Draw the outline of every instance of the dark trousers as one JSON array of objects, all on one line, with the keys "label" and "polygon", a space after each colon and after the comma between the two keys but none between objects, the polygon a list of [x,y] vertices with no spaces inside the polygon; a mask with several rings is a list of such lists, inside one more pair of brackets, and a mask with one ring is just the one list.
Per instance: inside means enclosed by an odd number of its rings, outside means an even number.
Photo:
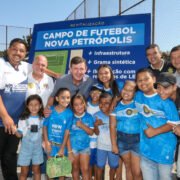
[{"label": "dark trousers", "polygon": [[19,142],[19,140],[15,135],[11,135],[7,133],[5,133],[4,127],[0,127],[0,157],[2,172],[3,176],[5,180],[18,180],[17,171],[17,150]]}]

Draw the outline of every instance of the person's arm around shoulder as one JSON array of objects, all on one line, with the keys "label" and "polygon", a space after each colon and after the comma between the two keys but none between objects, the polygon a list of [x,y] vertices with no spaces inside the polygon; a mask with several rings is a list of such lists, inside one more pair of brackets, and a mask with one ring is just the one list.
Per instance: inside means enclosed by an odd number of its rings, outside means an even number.
[{"label": "person's arm around shoulder", "polygon": [[56,79],[61,78],[59,77],[63,76],[63,74],[57,73],[52,71],[48,69],[45,69],[45,73],[50,76]]},{"label": "person's arm around shoulder", "polygon": [[112,152],[116,154],[118,154],[118,150],[116,136],[117,136],[116,132],[116,128],[117,124],[116,117],[115,115],[110,115],[110,135],[112,147]]},{"label": "person's arm around shoulder", "polygon": [[54,86],[54,88],[49,98],[48,99],[47,103],[44,109],[44,115],[46,118],[50,116],[48,115],[50,115],[52,111],[50,109],[51,105],[52,107],[54,102],[54,97],[56,93],[60,87],[61,82],[61,78],[59,78],[56,82]]}]

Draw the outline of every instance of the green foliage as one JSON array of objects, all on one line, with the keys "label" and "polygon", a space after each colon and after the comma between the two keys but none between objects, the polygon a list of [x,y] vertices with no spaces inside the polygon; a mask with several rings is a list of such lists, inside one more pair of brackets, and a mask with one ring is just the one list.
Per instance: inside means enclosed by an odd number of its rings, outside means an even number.
[{"label": "green foliage", "polygon": [[167,52],[162,52],[162,58],[167,61],[170,61],[170,55],[169,57],[170,52],[166,51]]},{"label": "green foliage", "polygon": [[0,51],[0,57],[3,57],[6,53],[7,51],[5,49],[4,51]]},{"label": "green foliage", "polygon": [[23,40],[26,42],[27,46],[27,52],[26,57],[28,57],[29,56],[30,48],[32,37],[33,36],[28,35],[27,36],[23,36]]}]

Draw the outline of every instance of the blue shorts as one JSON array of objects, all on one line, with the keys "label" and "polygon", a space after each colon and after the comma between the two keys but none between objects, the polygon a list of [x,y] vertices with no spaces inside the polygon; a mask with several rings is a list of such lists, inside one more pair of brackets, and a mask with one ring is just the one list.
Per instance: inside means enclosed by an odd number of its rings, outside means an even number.
[{"label": "blue shorts", "polygon": [[91,153],[89,166],[91,166],[97,164],[97,148],[93,148],[92,150],[91,148]]},{"label": "blue shorts", "polygon": [[43,151],[41,146],[41,142],[35,142],[22,140],[20,150],[18,157],[18,162],[16,163],[20,166],[29,166],[32,160],[32,165],[39,165],[43,163]]},{"label": "blue shorts", "polygon": [[138,134],[129,134],[118,131],[117,132],[117,143],[119,151],[119,155],[122,156],[125,154],[127,154],[129,152],[133,154],[134,155],[139,157],[139,147],[140,135]]},{"label": "blue shorts", "polygon": [[79,150],[72,149],[73,154],[76,156],[80,154],[86,154],[90,155],[91,153],[90,148],[85,148],[87,149]]},{"label": "blue shorts", "polygon": [[119,155],[115,154],[110,151],[103,150],[97,149],[97,167],[101,168],[105,167],[107,158],[108,158],[108,163],[111,169],[112,168],[117,168],[119,165]]}]

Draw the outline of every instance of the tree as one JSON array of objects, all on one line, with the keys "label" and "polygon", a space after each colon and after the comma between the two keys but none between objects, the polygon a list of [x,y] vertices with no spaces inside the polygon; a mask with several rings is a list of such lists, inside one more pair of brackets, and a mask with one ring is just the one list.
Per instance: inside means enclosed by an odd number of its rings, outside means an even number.
[{"label": "tree", "polygon": [[26,42],[27,46],[27,52],[26,57],[30,56],[29,55],[30,49],[32,38],[32,36],[30,35],[26,35],[28,36],[23,36],[23,40]]},{"label": "tree", "polygon": [[170,55],[169,57],[170,52],[168,51],[164,52],[162,52],[162,58],[167,61],[170,61]]}]

